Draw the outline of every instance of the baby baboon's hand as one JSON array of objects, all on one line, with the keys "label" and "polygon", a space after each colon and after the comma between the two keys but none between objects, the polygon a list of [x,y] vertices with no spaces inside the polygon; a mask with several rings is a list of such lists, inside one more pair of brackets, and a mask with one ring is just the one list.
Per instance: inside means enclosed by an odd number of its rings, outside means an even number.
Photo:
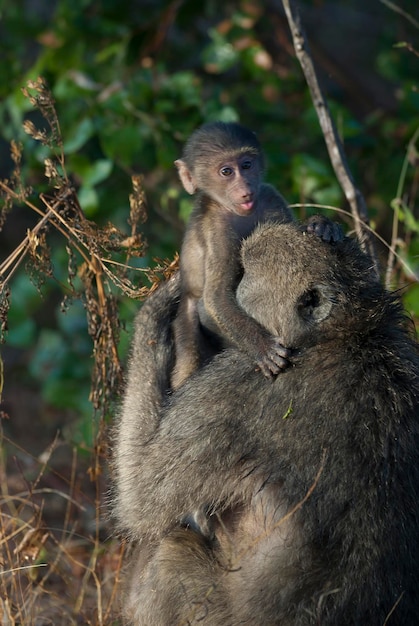
[{"label": "baby baboon's hand", "polygon": [[344,234],[341,226],[323,215],[316,215],[309,218],[306,224],[301,227],[303,231],[314,234],[327,243],[335,243],[343,240]]},{"label": "baby baboon's hand", "polygon": [[263,354],[256,361],[265,377],[271,378],[279,374],[283,370],[290,366],[289,358],[291,354],[290,350],[284,347],[278,337],[270,337],[269,342],[266,346]]}]

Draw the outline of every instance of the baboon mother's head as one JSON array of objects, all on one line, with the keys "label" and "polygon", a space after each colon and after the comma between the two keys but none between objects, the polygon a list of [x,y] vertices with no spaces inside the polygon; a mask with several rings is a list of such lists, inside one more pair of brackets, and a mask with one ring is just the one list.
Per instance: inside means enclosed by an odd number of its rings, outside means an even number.
[{"label": "baboon mother's head", "polygon": [[294,224],[267,224],[260,226],[242,245],[243,276],[237,291],[237,299],[242,308],[281,340],[287,346],[299,347],[317,343],[340,332],[354,331],[354,324],[364,321],[382,293],[382,288],[372,272],[370,259],[361,251],[357,241],[349,238],[334,244],[326,243],[316,236],[305,232]]}]

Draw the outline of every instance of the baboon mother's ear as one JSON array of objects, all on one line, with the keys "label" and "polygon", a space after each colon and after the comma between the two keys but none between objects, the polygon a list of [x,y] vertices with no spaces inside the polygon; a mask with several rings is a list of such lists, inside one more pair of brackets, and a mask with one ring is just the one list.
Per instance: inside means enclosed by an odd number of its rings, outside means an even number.
[{"label": "baboon mother's ear", "polygon": [[196,192],[197,185],[194,177],[184,161],[178,158],[174,163],[177,168],[179,176],[184,187],[187,192],[192,195]]},{"label": "baboon mother's ear", "polygon": [[333,292],[330,286],[320,284],[312,287],[303,292],[297,302],[297,307],[298,315],[305,321],[309,323],[318,323],[326,319],[330,314],[333,306],[336,302]]}]

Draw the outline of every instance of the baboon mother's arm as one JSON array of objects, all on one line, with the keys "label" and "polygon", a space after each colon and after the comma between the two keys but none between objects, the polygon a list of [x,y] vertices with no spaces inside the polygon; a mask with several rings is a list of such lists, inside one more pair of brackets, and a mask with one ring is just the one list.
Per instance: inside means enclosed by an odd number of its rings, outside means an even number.
[{"label": "baboon mother's arm", "polygon": [[[169,400],[169,382],[174,359],[174,348],[171,329],[179,299],[179,279],[175,277],[156,291],[143,305],[136,317],[135,330],[128,366],[127,383],[119,419],[116,429],[114,456],[115,484],[115,496],[113,504],[117,526],[121,532],[133,538],[160,536],[169,528],[177,524],[200,503],[206,504],[218,501],[217,496],[223,492],[230,463],[222,452],[229,444],[232,434],[221,435],[223,409],[217,410],[214,401],[214,384],[207,385],[208,377],[200,372]],[[211,429],[215,419],[221,422],[216,428],[217,438]]]},{"label": "baboon mother's arm", "polygon": [[162,403],[168,392],[170,375],[174,358],[174,349],[171,331],[171,323],[176,312],[180,293],[180,282],[178,273],[148,298],[138,313],[135,322],[135,329],[127,370],[127,379],[123,402],[115,430],[113,463],[116,476],[114,509],[123,529],[130,524],[129,516],[135,494],[139,486],[138,464],[142,454],[142,450],[158,428]]},{"label": "baboon mother's arm", "polygon": [[[260,422],[275,385],[256,372],[253,362],[238,351],[230,350],[216,357],[212,363],[200,370],[169,398],[167,392],[174,351],[171,335],[171,325],[178,300],[178,285],[175,281],[161,287],[144,305],[137,316],[136,329],[128,371],[128,382],[117,431],[115,455],[116,477],[116,500],[114,508],[120,530],[134,538],[157,538],[179,523],[192,511],[203,505],[216,512],[235,503],[249,500],[264,481],[271,454],[266,453],[260,440]],[[263,431],[265,441],[272,442],[277,428],[277,420],[270,420]]]},{"label": "baboon mother's arm", "polygon": [[[260,422],[265,408],[258,406],[258,398],[268,396],[273,385],[255,372],[253,364],[236,351],[218,356],[213,363],[197,372],[172,397],[169,405],[164,407],[160,424],[152,438],[139,449],[132,448],[131,470],[133,474],[130,510],[125,512],[129,519],[129,528],[133,537],[157,538],[179,523],[191,512],[203,505],[215,514],[237,503],[248,502],[261,487],[268,473],[272,450],[266,451],[260,437]],[[273,420],[266,427],[267,431],[277,429],[277,421]],[[266,439],[271,443],[272,435]]]}]

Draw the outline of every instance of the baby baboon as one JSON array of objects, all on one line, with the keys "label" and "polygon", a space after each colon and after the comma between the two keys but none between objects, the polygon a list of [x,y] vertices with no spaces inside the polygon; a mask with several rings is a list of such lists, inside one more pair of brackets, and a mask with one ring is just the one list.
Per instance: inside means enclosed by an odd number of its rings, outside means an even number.
[{"label": "baby baboon", "polygon": [[[211,626],[265,625],[274,626],[417,626],[419,619],[419,356],[398,298],[386,292],[370,270],[370,262],[354,240],[346,239],[332,246],[290,224],[264,224],[243,244],[242,259],[244,273],[236,294],[240,306],[288,346],[300,347],[296,363],[271,382],[255,371],[253,360],[234,348],[224,350],[168,399],[167,389],[173,357],[169,331],[179,293],[178,279],[172,280],[149,299],[138,315],[127,389],[115,446],[117,476],[115,510],[121,531],[139,543],[131,558],[125,611],[134,626],[202,623]],[[214,520],[214,541],[181,526],[187,513],[207,504]]]},{"label": "baby baboon", "polygon": [[[240,254],[241,241],[250,234],[258,223],[269,221],[290,222],[293,218],[285,200],[273,187],[262,182],[263,168],[263,157],[260,145],[254,133],[239,124],[217,122],[204,125],[192,134],[185,146],[183,157],[175,162],[185,190],[197,197],[185,235],[180,258],[182,292],[180,305],[174,327],[176,342],[176,363],[172,376],[172,386],[176,389],[204,362],[215,353],[220,344],[231,343],[252,357],[266,377],[271,377],[287,366],[289,353],[280,338],[271,334],[257,322],[246,315],[236,302],[235,291],[241,275]],[[310,227],[324,239],[341,239],[339,227],[317,215]]]}]

